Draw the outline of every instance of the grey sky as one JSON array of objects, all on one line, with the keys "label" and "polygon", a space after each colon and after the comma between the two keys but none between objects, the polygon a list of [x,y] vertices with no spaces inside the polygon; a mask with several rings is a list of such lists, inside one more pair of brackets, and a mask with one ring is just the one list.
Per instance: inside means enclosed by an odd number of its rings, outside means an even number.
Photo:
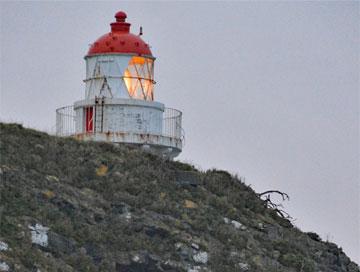
[{"label": "grey sky", "polygon": [[155,70],[155,99],[184,112],[184,127],[186,131],[186,145],[180,158],[206,169],[211,167],[222,168],[246,177],[246,182],[258,191],[277,189],[288,192],[292,199],[285,207],[296,220],[296,225],[305,231],[315,231],[340,245],[353,260],[360,262],[359,143],[359,2],[348,2],[97,2],[1,2],[1,77],[0,120],[20,122],[27,126],[49,130],[55,125],[55,109],[84,98],[85,64],[83,58],[90,43],[110,30],[109,24],[117,10],[126,11],[134,33],[138,33],[139,25],[144,27],[144,40],[151,44],[153,53],[157,58]]}]

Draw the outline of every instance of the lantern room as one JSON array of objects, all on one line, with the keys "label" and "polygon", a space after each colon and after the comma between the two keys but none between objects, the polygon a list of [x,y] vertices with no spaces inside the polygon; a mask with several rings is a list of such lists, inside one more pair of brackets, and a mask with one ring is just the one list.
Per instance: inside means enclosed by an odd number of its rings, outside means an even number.
[{"label": "lantern room", "polygon": [[113,54],[109,55],[101,54],[103,55],[86,56],[86,78],[84,81],[86,85],[85,96],[88,99],[96,96],[117,97],[139,99],[150,101],[154,100],[154,65],[154,58],[121,54]]},{"label": "lantern room", "polygon": [[[111,32],[102,36],[93,43],[85,57],[86,65],[86,98],[97,96],[104,96],[141,99],[150,101],[154,100],[153,88],[155,83],[154,78],[154,58],[150,50],[150,46],[141,39],[142,33],[135,35],[130,32],[130,24],[125,21],[127,17],[125,13],[121,11],[115,14],[116,22],[111,23]],[[114,94],[111,90],[117,91]]]},{"label": "lantern room", "polygon": [[82,140],[106,141],[140,146],[148,150],[170,158],[177,156],[181,151],[184,138],[181,123],[182,113],[178,110],[166,108],[162,103],[155,101],[154,90],[155,83],[154,76],[154,66],[155,58],[152,54],[150,47],[142,38],[142,28],[138,35],[130,33],[130,23],[126,22],[127,15],[121,11],[115,14],[116,21],[110,24],[111,31],[97,39],[90,47],[85,57],[86,66],[85,89],[84,99],[77,101],[71,106],[63,107],[56,110],[57,116],[56,126],[58,136],[72,136]]}]

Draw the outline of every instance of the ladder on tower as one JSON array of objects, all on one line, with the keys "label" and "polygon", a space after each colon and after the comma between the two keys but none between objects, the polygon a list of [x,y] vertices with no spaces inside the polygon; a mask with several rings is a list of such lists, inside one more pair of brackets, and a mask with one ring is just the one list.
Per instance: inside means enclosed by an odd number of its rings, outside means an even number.
[{"label": "ladder on tower", "polygon": [[105,102],[104,97],[95,97],[95,101],[94,112],[95,110],[94,119],[94,132],[103,132],[104,128],[104,106]]}]

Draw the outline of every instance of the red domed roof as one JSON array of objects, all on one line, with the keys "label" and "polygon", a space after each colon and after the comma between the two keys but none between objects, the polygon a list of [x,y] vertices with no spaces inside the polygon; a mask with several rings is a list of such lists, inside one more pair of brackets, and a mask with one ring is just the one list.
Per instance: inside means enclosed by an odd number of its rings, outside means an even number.
[{"label": "red domed roof", "polygon": [[149,45],[143,41],[140,37],[129,32],[131,24],[124,21],[127,17],[126,13],[120,11],[115,14],[116,22],[111,23],[111,32],[106,34],[102,36],[93,43],[90,48],[87,55],[103,54],[120,53],[126,54],[126,53],[142,55],[152,55]]}]

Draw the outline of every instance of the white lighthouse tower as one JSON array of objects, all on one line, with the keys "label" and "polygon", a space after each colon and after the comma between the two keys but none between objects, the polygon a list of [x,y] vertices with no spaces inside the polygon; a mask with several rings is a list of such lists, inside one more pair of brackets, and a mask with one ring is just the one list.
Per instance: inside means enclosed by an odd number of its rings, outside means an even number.
[{"label": "white lighthouse tower", "polygon": [[182,113],[178,110],[166,108],[163,104],[154,100],[154,64],[155,58],[150,50],[150,46],[141,39],[142,30],[139,35],[130,34],[130,23],[126,22],[127,15],[121,11],[115,14],[116,22],[111,23],[111,31],[97,39],[91,46],[85,58],[86,63],[85,96],[83,100],[77,101],[71,106],[63,107],[56,110],[56,122],[57,136],[72,136],[78,139],[84,140],[103,141],[141,146],[151,151],[170,158],[174,158],[181,152],[184,138],[181,123]]}]

